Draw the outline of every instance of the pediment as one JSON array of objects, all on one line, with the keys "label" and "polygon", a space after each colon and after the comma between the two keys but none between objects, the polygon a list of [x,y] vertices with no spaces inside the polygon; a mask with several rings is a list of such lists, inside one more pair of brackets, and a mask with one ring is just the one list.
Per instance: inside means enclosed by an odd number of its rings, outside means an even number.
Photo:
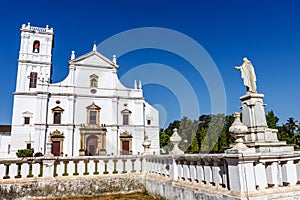
[{"label": "pediment", "polygon": [[102,109],[93,102],[92,104],[86,107],[86,109],[91,110],[100,110]]},{"label": "pediment", "polygon": [[79,65],[86,66],[95,66],[112,68],[116,65],[113,62],[98,52],[96,51],[92,51],[92,52],[85,54],[77,58],[70,61],[69,60],[69,64]]},{"label": "pediment", "polygon": [[131,114],[132,112],[126,108],[127,109],[122,110],[121,113],[124,114]]}]

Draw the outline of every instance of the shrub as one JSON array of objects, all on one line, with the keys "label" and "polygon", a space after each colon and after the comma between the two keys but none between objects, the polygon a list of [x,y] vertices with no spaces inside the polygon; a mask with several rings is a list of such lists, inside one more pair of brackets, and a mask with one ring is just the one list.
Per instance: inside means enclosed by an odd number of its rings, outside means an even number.
[{"label": "shrub", "polygon": [[34,157],[40,157],[44,155],[40,152],[38,152],[34,154]]},{"label": "shrub", "polygon": [[17,153],[16,152],[17,157],[33,157],[34,151],[33,149],[19,149]]}]

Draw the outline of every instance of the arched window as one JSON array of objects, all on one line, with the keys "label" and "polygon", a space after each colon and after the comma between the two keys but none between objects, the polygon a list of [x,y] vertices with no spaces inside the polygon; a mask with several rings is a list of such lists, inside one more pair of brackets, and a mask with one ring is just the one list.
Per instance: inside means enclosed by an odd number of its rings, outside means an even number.
[{"label": "arched window", "polygon": [[40,41],[36,40],[35,40],[33,44],[33,53],[39,53],[40,49]]},{"label": "arched window", "polygon": [[90,87],[95,88],[99,87],[98,86],[98,76],[94,74],[90,76]]},{"label": "arched window", "polygon": [[123,117],[123,125],[129,125],[129,117],[132,112],[130,110],[126,109],[125,109],[121,111],[121,113]]}]

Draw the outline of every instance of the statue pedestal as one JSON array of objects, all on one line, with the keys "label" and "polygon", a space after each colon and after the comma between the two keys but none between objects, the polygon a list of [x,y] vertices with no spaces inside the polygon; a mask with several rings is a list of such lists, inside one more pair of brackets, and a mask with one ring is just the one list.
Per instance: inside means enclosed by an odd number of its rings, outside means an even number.
[{"label": "statue pedestal", "polygon": [[241,108],[242,110],[242,123],[248,127],[248,132],[244,139],[244,144],[250,148],[255,148],[256,152],[262,153],[263,152],[281,152],[294,151],[294,145],[288,145],[283,141],[279,141],[277,135],[278,130],[274,129],[268,128],[267,124],[266,119],[263,100],[264,95],[256,93],[249,93],[248,91],[246,95],[240,97],[242,104]]}]

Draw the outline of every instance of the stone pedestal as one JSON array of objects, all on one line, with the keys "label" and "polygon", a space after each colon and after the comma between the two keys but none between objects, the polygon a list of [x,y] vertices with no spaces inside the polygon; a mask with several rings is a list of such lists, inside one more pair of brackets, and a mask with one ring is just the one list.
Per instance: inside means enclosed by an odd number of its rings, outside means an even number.
[{"label": "stone pedestal", "polygon": [[240,97],[242,104],[241,108],[242,110],[242,123],[248,127],[248,132],[244,139],[244,144],[251,148],[255,148],[256,152],[264,153],[271,152],[290,152],[294,150],[293,145],[287,145],[286,142],[278,140],[277,135],[278,130],[274,129],[268,128],[266,120],[265,109],[264,111],[265,104],[263,103],[263,99],[264,95],[256,93],[250,93],[248,91],[246,95]]}]

